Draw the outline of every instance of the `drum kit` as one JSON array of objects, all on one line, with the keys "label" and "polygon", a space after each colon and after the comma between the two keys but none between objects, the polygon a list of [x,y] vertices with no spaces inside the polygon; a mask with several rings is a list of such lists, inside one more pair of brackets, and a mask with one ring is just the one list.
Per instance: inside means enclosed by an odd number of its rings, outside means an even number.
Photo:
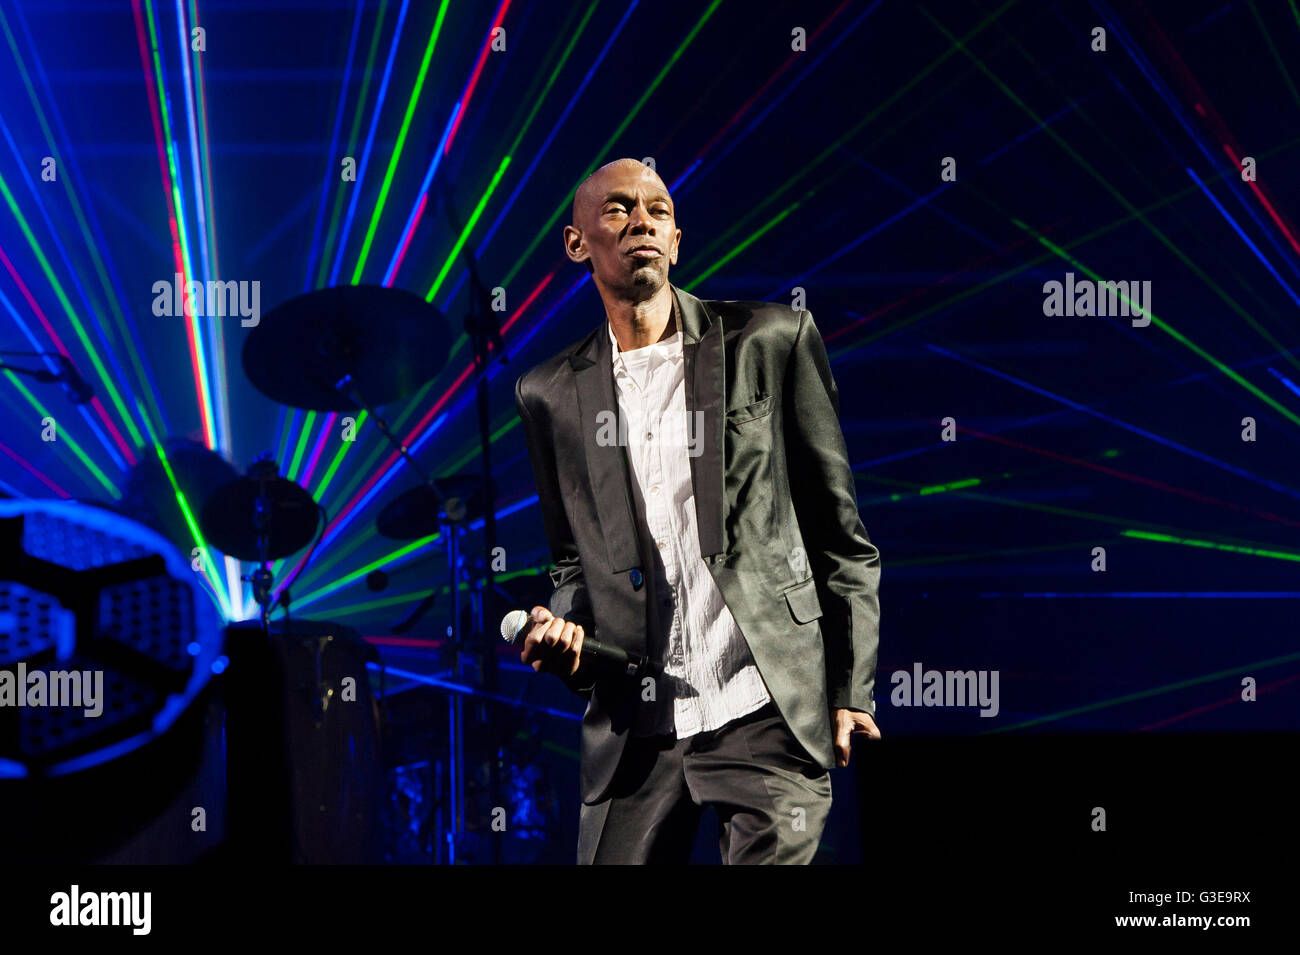
[{"label": "drum kit", "polygon": [[[446,657],[429,681],[447,693],[448,812],[438,811],[443,838],[436,860],[455,863],[476,840],[466,825],[466,779],[486,777],[491,806],[501,806],[506,772],[513,773],[504,737],[488,707],[509,704],[522,712],[541,709],[498,692],[495,634],[484,625],[485,599],[494,592],[516,604],[494,581],[492,561],[483,559],[479,575],[462,554],[470,524],[483,521],[483,555],[496,553],[496,485],[491,478],[491,440],[487,371],[506,354],[490,292],[479,277],[474,259],[466,253],[470,303],[464,327],[472,347],[482,471],[434,476],[420,464],[378,409],[411,396],[441,373],[450,355],[452,328],[436,308],[420,296],[399,289],[362,285],[318,289],[284,301],[249,329],[242,351],[242,368],[256,391],[284,407],[321,412],[360,413],[395,449],[416,481],[386,502],[372,525],[378,537],[405,543],[437,536],[446,552],[446,580],[390,630],[408,632],[442,593],[448,593]],[[329,515],[308,489],[282,473],[271,455],[260,457],[242,475],[219,454],[192,440],[167,438],[161,456],[145,455],[128,471],[123,497],[111,504],[87,502],[158,533],[193,560],[196,524],[211,549],[255,567],[246,576],[261,617],[228,626],[224,643],[229,670],[266,675],[270,655],[279,654],[284,687],[307,688],[299,703],[312,715],[295,721],[298,727],[315,723],[314,737],[338,736],[346,707],[330,706],[329,674],[372,663],[375,649],[347,626],[290,618],[292,586],[311,561],[329,523]],[[36,355],[64,370],[0,367],[72,388],[79,378],[61,356]],[[473,707],[474,728],[488,756],[467,772],[465,754],[465,706]],[[271,711],[245,705],[237,717],[244,727],[267,726]],[[277,581],[274,565],[311,547],[289,580]],[[331,760],[323,743],[305,763]],[[469,615],[462,616],[464,577],[469,577]],[[364,735],[379,740],[374,725],[345,732]],[[252,647],[242,667],[233,646]],[[233,694],[237,697],[272,696],[270,691]],[[494,859],[502,861],[501,840],[494,840]],[[387,578],[378,571],[365,580],[375,590],[375,577]],[[70,393],[79,404],[87,398],[74,388]],[[300,662],[315,653],[315,667]],[[255,739],[259,733],[251,728],[242,738]],[[241,703],[229,699],[230,714]],[[297,666],[301,680],[288,672]]]},{"label": "drum kit", "polygon": [[[294,297],[266,314],[245,341],[242,358],[247,377],[258,391],[280,404],[305,411],[364,412],[422,481],[385,506],[374,526],[381,537],[408,542],[448,530],[454,540],[468,522],[489,515],[492,502],[480,475],[456,475],[436,479],[422,468],[376,408],[410,396],[441,370],[449,354],[449,328],[435,308],[418,296],[404,290],[373,286],[347,286],[317,290]],[[324,511],[304,487],[279,474],[275,462],[263,457],[248,472],[217,489],[203,505],[199,523],[208,540],[223,554],[260,565],[248,578],[265,625],[275,606],[290,607],[288,584],[274,597],[270,562],[292,556],[307,547],[323,526]]]},{"label": "drum kit", "polygon": [[[464,739],[466,701],[495,698],[496,664],[489,640],[470,648],[462,636],[461,551],[469,523],[484,519],[487,554],[495,547],[495,483],[484,474],[455,474],[434,478],[414,457],[377,408],[410,396],[442,370],[450,351],[450,328],[436,308],[409,291],[375,286],[348,286],[303,293],[268,312],[246,338],[241,358],[248,380],[262,395],[290,408],[347,413],[363,411],[421,482],[396,495],[381,510],[373,526],[380,537],[407,542],[439,534],[446,549],[450,622],[447,631],[455,653],[448,684],[464,692],[448,693],[449,762],[453,781],[445,858],[455,863],[456,846],[473,843],[465,838]],[[289,617],[292,585],[309,561],[328,521],[325,511],[305,487],[280,474],[273,459],[261,457],[241,476],[217,454],[191,442],[169,442],[168,455],[183,462],[177,481],[196,490],[199,527],[214,550],[257,567],[242,579],[251,584],[266,644],[281,643],[295,628],[269,620],[278,607]],[[479,371],[479,419],[485,470],[490,467],[485,368],[500,339],[490,310],[477,303],[466,326],[475,341]],[[126,499],[141,514],[148,514],[151,501],[172,499],[160,469],[151,462],[132,473]],[[272,562],[296,555],[310,544],[313,548],[291,579],[276,586]],[[472,588],[472,627],[483,634],[483,592],[497,589],[486,561],[484,590]],[[432,595],[399,626],[405,631],[433,604]],[[480,686],[464,685],[471,662]],[[491,789],[498,789],[496,758],[491,760]],[[193,539],[178,526],[174,540]]]}]

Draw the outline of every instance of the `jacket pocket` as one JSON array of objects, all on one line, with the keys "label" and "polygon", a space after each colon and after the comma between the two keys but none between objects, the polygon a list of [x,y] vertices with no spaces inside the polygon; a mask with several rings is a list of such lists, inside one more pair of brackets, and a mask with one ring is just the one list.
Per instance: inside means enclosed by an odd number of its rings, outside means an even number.
[{"label": "jacket pocket", "polygon": [[810,578],[790,590],[786,591],[784,595],[790,611],[795,621],[802,624],[808,623],[822,616],[822,610],[817,593],[815,580]]},{"label": "jacket pocket", "polygon": [[767,415],[772,411],[775,400],[775,395],[769,395],[745,406],[726,411],[726,423],[733,425],[740,424]]}]

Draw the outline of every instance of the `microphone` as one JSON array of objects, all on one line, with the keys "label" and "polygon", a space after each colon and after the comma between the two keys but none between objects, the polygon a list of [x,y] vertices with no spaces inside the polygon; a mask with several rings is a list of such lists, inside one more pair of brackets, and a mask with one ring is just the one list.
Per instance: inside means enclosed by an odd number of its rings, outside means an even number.
[{"label": "microphone", "polygon": [[[621,671],[628,676],[642,676],[646,674],[662,675],[662,665],[650,659],[607,644],[603,644],[584,635],[581,652],[582,659],[589,659],[597,664]],[[510,645],[518,645],[534,621],[527,611],[517,609],[509,612],[502,618],[500,630],[502,638]]]},{"label": "microphone", "polygon": [[62,354],[52,356],[61,368],[56,378],[74,404],[81,405],[90,402],[94,396],[94,391],[90,384],[82,377],[68,357]]}]

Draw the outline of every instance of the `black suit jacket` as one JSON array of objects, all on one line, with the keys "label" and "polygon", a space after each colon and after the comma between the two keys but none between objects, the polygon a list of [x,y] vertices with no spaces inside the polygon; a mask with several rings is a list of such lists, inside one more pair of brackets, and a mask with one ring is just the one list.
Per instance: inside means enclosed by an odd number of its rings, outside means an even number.
[{"label": "black suit jacket", "polygon": [[[690,462],[701,553],[743,635],[780,714],[807,752],[827,769],[834,766],[831,709],[843,707],[875,714],[873,692],[879,628],[879,555],[861,521],[838,413],[838,394],[822,340],[810,312],[770,303],[704,301],[674,287],[683,338],[686,404],[690,422],[703,421]],[[647,600],[654,599],[654,557],[640,537],[626,450],[608,438],[619,413],[606,320],[585,337],[517,379],[516,396],[539,494],[542,517],[553,557],[551,613],[583,625],[588,635],[638,653],[647,653]],[[589,700],[582,726],[582,795],[588,805],[604,798],[641,700],[641,686],[625,676],[596,673],[584,665],[566,684]]]}]

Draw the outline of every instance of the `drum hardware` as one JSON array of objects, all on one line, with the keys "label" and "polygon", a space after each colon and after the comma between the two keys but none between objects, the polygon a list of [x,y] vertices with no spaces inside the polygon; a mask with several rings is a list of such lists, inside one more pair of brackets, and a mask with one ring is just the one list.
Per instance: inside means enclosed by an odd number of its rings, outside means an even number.
[{"label": "drum hardware", "polygon": [[52,352],[22,351],[0,351],[0,356],[17,357],[35,357],[53,361],[58,367],[57,372],[46,369],[34,369],[0,363],[0,369],[27,376],[42,383],[56,383],[61,385],[74,405],[88,404],[94,397],[93,387],[82,377],[69,357],[61,353]]},{"label": "drum hardware", "polygon": [[318,530],[324,527],[324,511],[303,487],[279,476],[276,464],[267,454],[256,459],[246,475],[228,483],[212,494],[201,510],[200,525],[207,538],[216,549],[239,560],[257,562],[257,568],[240,578],[252,585],[254,599],[259,607],[263,629],[269,638],[269,617],[274,607],[281,606],[289,613],[290,587],[310,559],[311,554],[277,596],[273,596],[274,579],[270,568],[273,561],[291,556],[318,537]]},{"label": "drum hardware", "polygon": [[[462,538],[470,521],[483,517],[488,553],[495,547],[495,485],[490,479],[490,428],[486,374],[492,349],[503,355],[503,344],[490,292],[479,277],[472,255],[464,252],[470,275],[471,303],[464,327],[475,343],[478,415],[484,475],[455,474],[436,479],[418,463],[377,407],[411,395],[441,371],[449,354],[450,331],[440,312],[422,298],[407,291],[376,286],[348,286],[322,289],[296,296],[267,313],[246,339],[241,359],[249,380],[262,394],[290,407],[337,412],[362,410],[421,481],[386,505],[377,522],[378,533],[391,539],[410,540],[444,532],[450,591],[450,634],[455,653],[454,678],[464,676],[467,650],[461,619]],[[270,478],[262,478],[252,502],[253,558],[263,563],[250,577],[266,623],[269,618],[269,571],[264,554],[276,551],[283,509],[297,497]],[[447,840],[448,858],[454,863],[457,841],[465,832],[463,694],[451,693],[448,698],[452,812]],[[496,692],[495,648],[484,636],[472,650],[486,693]],[[398,625],[394,632],[407,632],[434,605],[433,593]],[[481,591],[471,591],[473,629],[485,635]],[[490,766],[492,793],[498,792],[496,752]],[[295,524],[291,531],[300,548],[308,539]],[[371,589],[381,589],[387,580],[366,580]],[[444,192],[445,207],[456,225],[449,195]],[[487,567],[487,591],[498,590]]]}]

